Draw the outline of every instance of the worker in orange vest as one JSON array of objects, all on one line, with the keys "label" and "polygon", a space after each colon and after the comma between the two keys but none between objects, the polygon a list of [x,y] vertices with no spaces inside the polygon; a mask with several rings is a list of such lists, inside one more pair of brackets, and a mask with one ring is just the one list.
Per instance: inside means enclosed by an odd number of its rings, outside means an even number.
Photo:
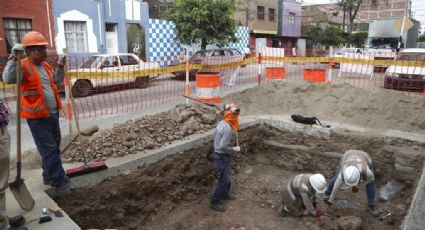
[{"label": "worker in orange vest", "polygon": [[48,44],[44,37],[40,32],[32,31],[25,34],[22,38],[22,44],[15,44],[12,50],[12,55],[3,72],[3,81],[7,83],[16,83],[16,70],[17,52],[25,50],[27,57],[22,60],[20,64],[22,68],[22,82],[21,89],[22,97],[20,98],[21,106],[21,114],[22,118],[26,118],[35,143],[42,159],[42,166],[44,183],[55,187],[56,195],[60,197],[64,197],[70,195],[69,179],[65,176],[65,172],[60,157],[60,147],[61,135],[59,123],[59,111],[62,107],[56,84],[63,81],[64,73],[65,56],[61,55],[58,59],[58,67],[54,74],[49,64],[45,61],[47,57],[46,45]]}]

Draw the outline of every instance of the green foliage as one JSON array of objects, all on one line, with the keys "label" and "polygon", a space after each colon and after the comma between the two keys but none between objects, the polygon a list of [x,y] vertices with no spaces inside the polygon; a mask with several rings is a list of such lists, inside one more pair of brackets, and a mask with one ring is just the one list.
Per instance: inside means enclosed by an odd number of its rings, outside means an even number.
[{"label": "green foliage", "polygon": [[342,31],[341,29],[334,27],[327,27],[324,29],[317,25],[315,26],[310,26],[306,28],[303,34],[303,35],[307,37],[308,41],[313,45],[322,45],[327,47],[332,46],[338,46],[347,42],[347,34]]},{"label": "green foliage", "polygon": [[307,37],[309,43],[310,43],[313,45],[321,44],[321,40],[320,38],[323,30],[317,25],[315,26],[310,26],[306,27],[304,31],[303,32],[303,36]]},{"label": "green foliage", "polygon": [[318,25],[314,26],[309,26],[305,28],[303,34],[308,40],[312,45],[322,45],[327,47],[332,46],[339,46],[348,42],[352,45],[356,47],[362,47],[367,39],[368,33],[366,32],[361,32],[350,34],[343,32],[340,28],[332,27],[327,27],[323,28]]},{"label": "green foliage", "polygon": [[174,22],[176,26],[176,39],[185,44],[195,43],[200,41],[203,49],[205,49],[207,44],[216,43],[223,45],[238,41],[235,35],[236,23],[234,19],[234,13],[235,9],[234,4],[234,0],[176,0],[176,7],[170,11],[166,18],[166,19]]},{"label": "green foliage", "polygon": [[425,42],[425,35],[421,35],[420,37],[419,35],[418,42]]},{"label": "green foliage", "polygon": [[352,33],[349,38],[349,43],[356,47],[360,47],[364,46],[366,40],[368,36],[368,33],[366,32],[359,32],[357,33]]}]

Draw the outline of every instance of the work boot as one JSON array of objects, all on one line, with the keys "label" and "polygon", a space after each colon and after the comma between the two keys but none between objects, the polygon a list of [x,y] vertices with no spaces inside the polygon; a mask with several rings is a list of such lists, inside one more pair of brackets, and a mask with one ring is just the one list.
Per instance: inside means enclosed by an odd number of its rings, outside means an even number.
[{"label": "work boot", "polygon": [[20,227],[10,227],[9,230],[27,230],[29,229],[23,226],[18,226]]},{"label": "work boot", "polygon": [[381,216],[380,215],[381,213],[382,212],[373,205],[371,206],[369,206],[368,209],[371,214],[375,217]]},{"label": "work boot", "polygon": [[[52,183],[52,181],[50,180],[43,180],[44,185],[51,185]],[[64,177],[64,182],[67,183],[69,183],[70,182],[70,178],[67,176]]]},{"label": "work boot", "polygon": [[25,219],[22,215],[18,215],[13,217],[12,217],[8,219],[9,223],[10,226],[13,227],[17,227],[21,226],[25,224]]},{"label": "work boot", "polygon": [[69,185],[66,183],[62,183],[64,184],[59,185],[61,186],[55,187],[56,196],[62,198],[66,197],[70,195],[71,195],[71,191]]},{"label": "work boot", "polygon": [[214,203],[216,204],[210,203],[210,208],[219,212],[224,212],[225,210],[223,205],[219,203]]}]

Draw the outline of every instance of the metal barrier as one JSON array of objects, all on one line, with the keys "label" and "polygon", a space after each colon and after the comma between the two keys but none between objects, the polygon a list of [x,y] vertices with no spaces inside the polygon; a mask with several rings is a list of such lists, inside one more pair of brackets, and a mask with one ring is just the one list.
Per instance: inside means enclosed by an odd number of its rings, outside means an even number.
[{"label": "metal barrier", "polygon": [[[136,57],[130,55],[118,56],[98,56],[86,58],[70,58],[69,63],[69,70],[67,74],[70,80],[71,90],[75,96],[77,109],[80,119],[133,112],[179,100],[183,94],[195,96],[195,75],[199,70],[220,73],[221,79],[221,92],[228,92],[242,85],[253,84],[261,84],[267,76],[272,76],[269,80],[276,78],[288,81],[301,81],[305,80],[335,84],[344,83],[367,89],[379,89],[386,88],[400,91],[404,91],[410,95],[423,95],[425,78],[425,54],[413,53],[406,55],[402,53],[397,56],[394,52],[380,53],[371,51],[351,52],[340,50],[306,50],[305,56],[293,56],[290,49],[265,49],[256,57],[245,57],[241,55],[224,53],[205,57],[192,57],[188,62],[189,85],[186,85],[186,66],[184,60],[177,60],[174,65],[163,67],[163,63],[142,62]],[[6,104],[14,111],[16,98],[15,86],[1,83],[2,97]],[[57,58],[52,56],[48,60],[53,66]],[[63,83],[58,88],[64,93]]]}]

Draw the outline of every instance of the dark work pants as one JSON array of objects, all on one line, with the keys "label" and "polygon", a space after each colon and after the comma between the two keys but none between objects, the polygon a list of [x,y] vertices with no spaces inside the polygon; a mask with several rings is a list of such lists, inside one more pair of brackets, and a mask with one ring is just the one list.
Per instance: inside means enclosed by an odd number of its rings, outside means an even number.
[{"label": "dark work pants", "polygon": [[[368,203],[369,206],[373,206],[374,204],[375,191],[376,189],[375,181],[373,180],[366,185],[366,191]],[[335,174],[331,179],[326,190],[327,195],[328,194],[331,194],[332,191],[336,180],[338,176],[340,173],[340,165],[337,169]],[[373,164],[370,167],[370,168],[374,175],[375,173],[375,168]]]},{"label": "dark work pants", "polygon": [[42,176],[45,181],[51,181],[51,185],[54,187],[58,187],[64,183],[65,172],[63,168],[60,156],[60,149],[61,135],[59,123],[59,112],[46,118],[38,119],[27,119],[27,122],[30,128],[34,141],[41,156],[42,160],[42,167],[43,171]]},{"label": "dark work pants", "polygon": [[230,159],[229,155],[224,154],[220,154],[214,153],[214,158],[216,166],[216,168],[219,178],[217,186],[215,191],[211,199],[211,203],[214,204],[218,203],[221,200],[227,196],[230,190]]}]

